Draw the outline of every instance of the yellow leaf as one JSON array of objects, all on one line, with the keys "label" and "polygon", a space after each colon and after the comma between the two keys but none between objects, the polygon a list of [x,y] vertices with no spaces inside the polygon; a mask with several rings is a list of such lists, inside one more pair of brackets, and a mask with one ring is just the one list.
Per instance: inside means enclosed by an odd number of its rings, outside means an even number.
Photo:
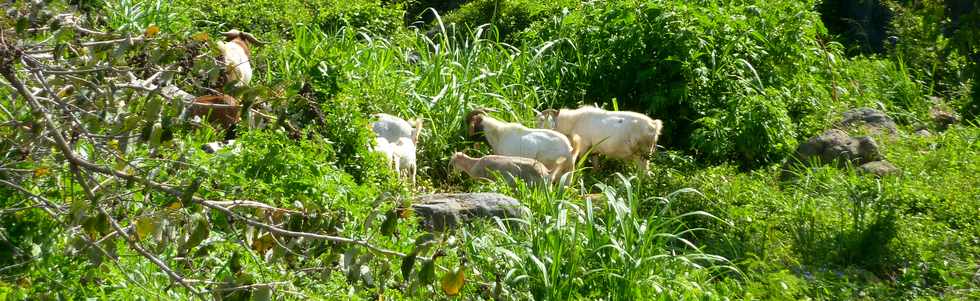
[{"label": "yellow leaf", "polygon": [[200,32],[192,36],[192,38],[194,41],[203,42],[209,40],[209,34],[206,32]]},{"label": "yellow leaf", "polygon": [[49,168],[45,167],[39,167],[34,170],[34,176],[36,177],[40,177],[48,174],[49,172]]},{"label": "yellow leaf", "polygon": [[158,224],[155,219],[151,216],[145,216],[138,219],[136,223],[136,234],[139,239],[144,239],[154,232],[157,228]]},{"label": "yellow leaf", "polygon": [[173,202],[166,207],[173,210],[176,210],[182,208],[182,204],[179,202]]},{"label": "yellow leaf", "polygon": [[266,234],[259,238],[254,240],[252,244],[252,248],[261,255],[264,255],[267,251],[275,246],[275,242],[273,237],[269,234]]},{"label": "yellow leaf", "polygon": [[464,268],[462,265],[455,270],[457,271],[451,271],[443,276],[441,280],[441,286],[443,291],[449,296],[454,296],[458,295],[465,282]]},{"label": "yellow leaf", "polygon": [[400,215],[401,218],[405,218],[405,219],[409,218],[412,214],[413,213],[413,209],[409,207],[410,208],[405,208],[401,210]]},{"label": "yellow leaf", "polygon": [[151,38],[153,37],[161,31],[157,25],[151,25],[146,29],[145,34],[145,36],[149,38]]}]

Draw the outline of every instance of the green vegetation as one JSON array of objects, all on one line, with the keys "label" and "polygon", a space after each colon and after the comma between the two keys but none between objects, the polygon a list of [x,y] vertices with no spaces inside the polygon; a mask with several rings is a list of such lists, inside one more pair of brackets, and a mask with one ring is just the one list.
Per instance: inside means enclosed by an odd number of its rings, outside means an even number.
[{"label": "green vegetation", "polygon": [[[0,299],[276,299],[429,299],[456,291],[464,299],[575,300],[774,299],[783,300],[980,299],[980,129],[977,125],[980,108],[980,6],[962,1],[879,1],[893,14],[884,28],[897,39],[867,45],[824,23],[821,1],[654,0],[579,2],[573,1],[481,0],[434,4],[429,1],[220,1],[98,0],[6,3],[0,21],[0,74],[7,71],[30,92],[25,96],[10,77],[0,83]],[[665,129],[648,174],[617,160],[581,161],[571,188],[534,189],[473,181],[449,169],[449,157],[454,151],[489,155],[489,147],[465,140],[463,116],[472,108],[496,108],[495,117],[531,125],[536,110],[592,104],[606,108],[639,111],[664,121]],[[884,156],[902,171],[882,178],[861,173],[854,167],[784,165],[799,144],[831,127],[844,111],[866,106],[884,111],[899,124],[899,135],[875,134]],[[531,213],[512,220],[481,220],[446,233],[427,234],[407,206],[414,195],[446,191],[498,192],[518,198]],[[167,69],[167,83],[198,96],[224,90],[257,110],[243,115],[235,145],[210,155],[199,146],[222,138],[221,128],[180,123],[181,105],[147,89],[129,87],[128,73],[143,79]],[[409,188],[369,146],[374,139],[367,123],[376,111],[426,121],[418,147],[419,185]],[[215,59],[219,32],[235,28],[249,31],[267,43],[252,49],[255,78],[247,88],[223,87],[217,80],[223,69]],[[930,116],[938,110],[958,113],[962,121],[943,131]],[[78,29],[57,20],[60,13],[76,14]],[[81,44],[128,36],[136,38],[92,46]],[[251,117],[270,119],[264,127],[246,125]],[[188,280],[178,284],[167,269]],[[931,135],[913,134],[924,127]]]}]

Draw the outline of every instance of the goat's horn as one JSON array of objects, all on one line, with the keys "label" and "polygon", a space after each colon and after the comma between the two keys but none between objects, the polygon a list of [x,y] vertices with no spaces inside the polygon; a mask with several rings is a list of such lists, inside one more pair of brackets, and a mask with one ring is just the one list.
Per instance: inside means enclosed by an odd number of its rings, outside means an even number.
[{"label": "goat's horn", "polygon": [[227,38],[232,39],[240,36],[241,34],[242,33],[238,30],[236,29],[232,29],[226,32],[221,32],[221,34],[225,36]]},{"label": "goat's horn", "polygon": [[266,42],[258,40],[258,39],[254,37],[255,36],[251,34],[246,32],[241,32],[241,35],[247,40],[249,40],[249,42],[258,45],[262,45],[266,44]]}]

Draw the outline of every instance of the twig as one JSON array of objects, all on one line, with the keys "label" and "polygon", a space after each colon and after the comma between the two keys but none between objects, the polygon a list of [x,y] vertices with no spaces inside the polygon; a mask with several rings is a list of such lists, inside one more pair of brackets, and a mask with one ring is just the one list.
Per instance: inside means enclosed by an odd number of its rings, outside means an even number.
[{"label": "twig", "polygon": [[225,207],[229,209],[232,209],[236,207],[240,207],[255,208],[292,213],[302,213],[299,211],[285,209],[272,206],[262,203],[254,201],[246,200],[233,200],[231,201],[202,201],[208,204]]},{"label": "twig", "polygon": [[288,285],[290,282],[272,282],[268,283],[263,283],[247,285],[233,287],[217,288],[207,291],[204,293],[211,292],[223,292],[243,290],[250,290],[256,288],[273,288],[279,285]]}]

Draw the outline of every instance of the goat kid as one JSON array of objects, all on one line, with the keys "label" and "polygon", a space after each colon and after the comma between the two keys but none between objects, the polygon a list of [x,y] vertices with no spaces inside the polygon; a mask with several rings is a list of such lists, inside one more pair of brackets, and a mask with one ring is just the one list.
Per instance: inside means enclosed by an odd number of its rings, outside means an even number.
[{"label": "goat kid", "polygon": [[410,183],[414,186],[416,182],[417,165],[416,164],[416,143],[409,138],[403,137],[394,141],[390,141],[382,137],[378,137],[374,139],[376,145],[374,150],[382,153],[399,176],[405,176],[410,179]]},{"label": "goat kid", "polygon": [[538,114],[537,119],[539,128],[553,129],[570,137],[577,136],[581,140],[575,151],[579,152],[592,148],[594,152],[613,158],[620,159],[632,160],[644,171],[648,170],[648,156],[655,152],[657,142],[663,126],[661,120],[651,118],[640,113],[624,111],[608,111],[591,106],[584,106],[577,109],[546,110]]},{"label": "goat kid", "polygon": [[468,134],[471,139],[485,139],[490,145],[495,155],[514,156],[535,159],[544,164],[548,169],[560,174],[573,171],[577,154],[576,149],[572,143],[578,144],[578,136],[572,136],[572,141],[561,133],[547,129],[534,129],[528,128],[518,123],[510,123],[501,121],[487,115],[485,110],[478,109],[468,113],[466,118],[468,129]]},{"label": "goat kid", "polygon": [[551,182],[554,177],[542,163],[536,160],[527,158],[510,156],[490,155],[478,158],[471,157],[461,152],[456,152],[451,159],[451,163],[455,169],[463,171],[472,178],[491,180],[494,173],[499,173],[507,182],[512,187],[516,186],[516,179],[520,179],[528,185],[540,185]]},{"label": "goat kid", "polygon": [[383,113],[378,113],[371,116],[378,120],[371,123],[372,130],[377,135],[375,136],[387,139],[389,141],[396,141],[401,138],[409,138],[414,142],[418,142],[418,138],[421,132],[423,123],[421,119],[413,119],[411,122],[395,116]]}]

